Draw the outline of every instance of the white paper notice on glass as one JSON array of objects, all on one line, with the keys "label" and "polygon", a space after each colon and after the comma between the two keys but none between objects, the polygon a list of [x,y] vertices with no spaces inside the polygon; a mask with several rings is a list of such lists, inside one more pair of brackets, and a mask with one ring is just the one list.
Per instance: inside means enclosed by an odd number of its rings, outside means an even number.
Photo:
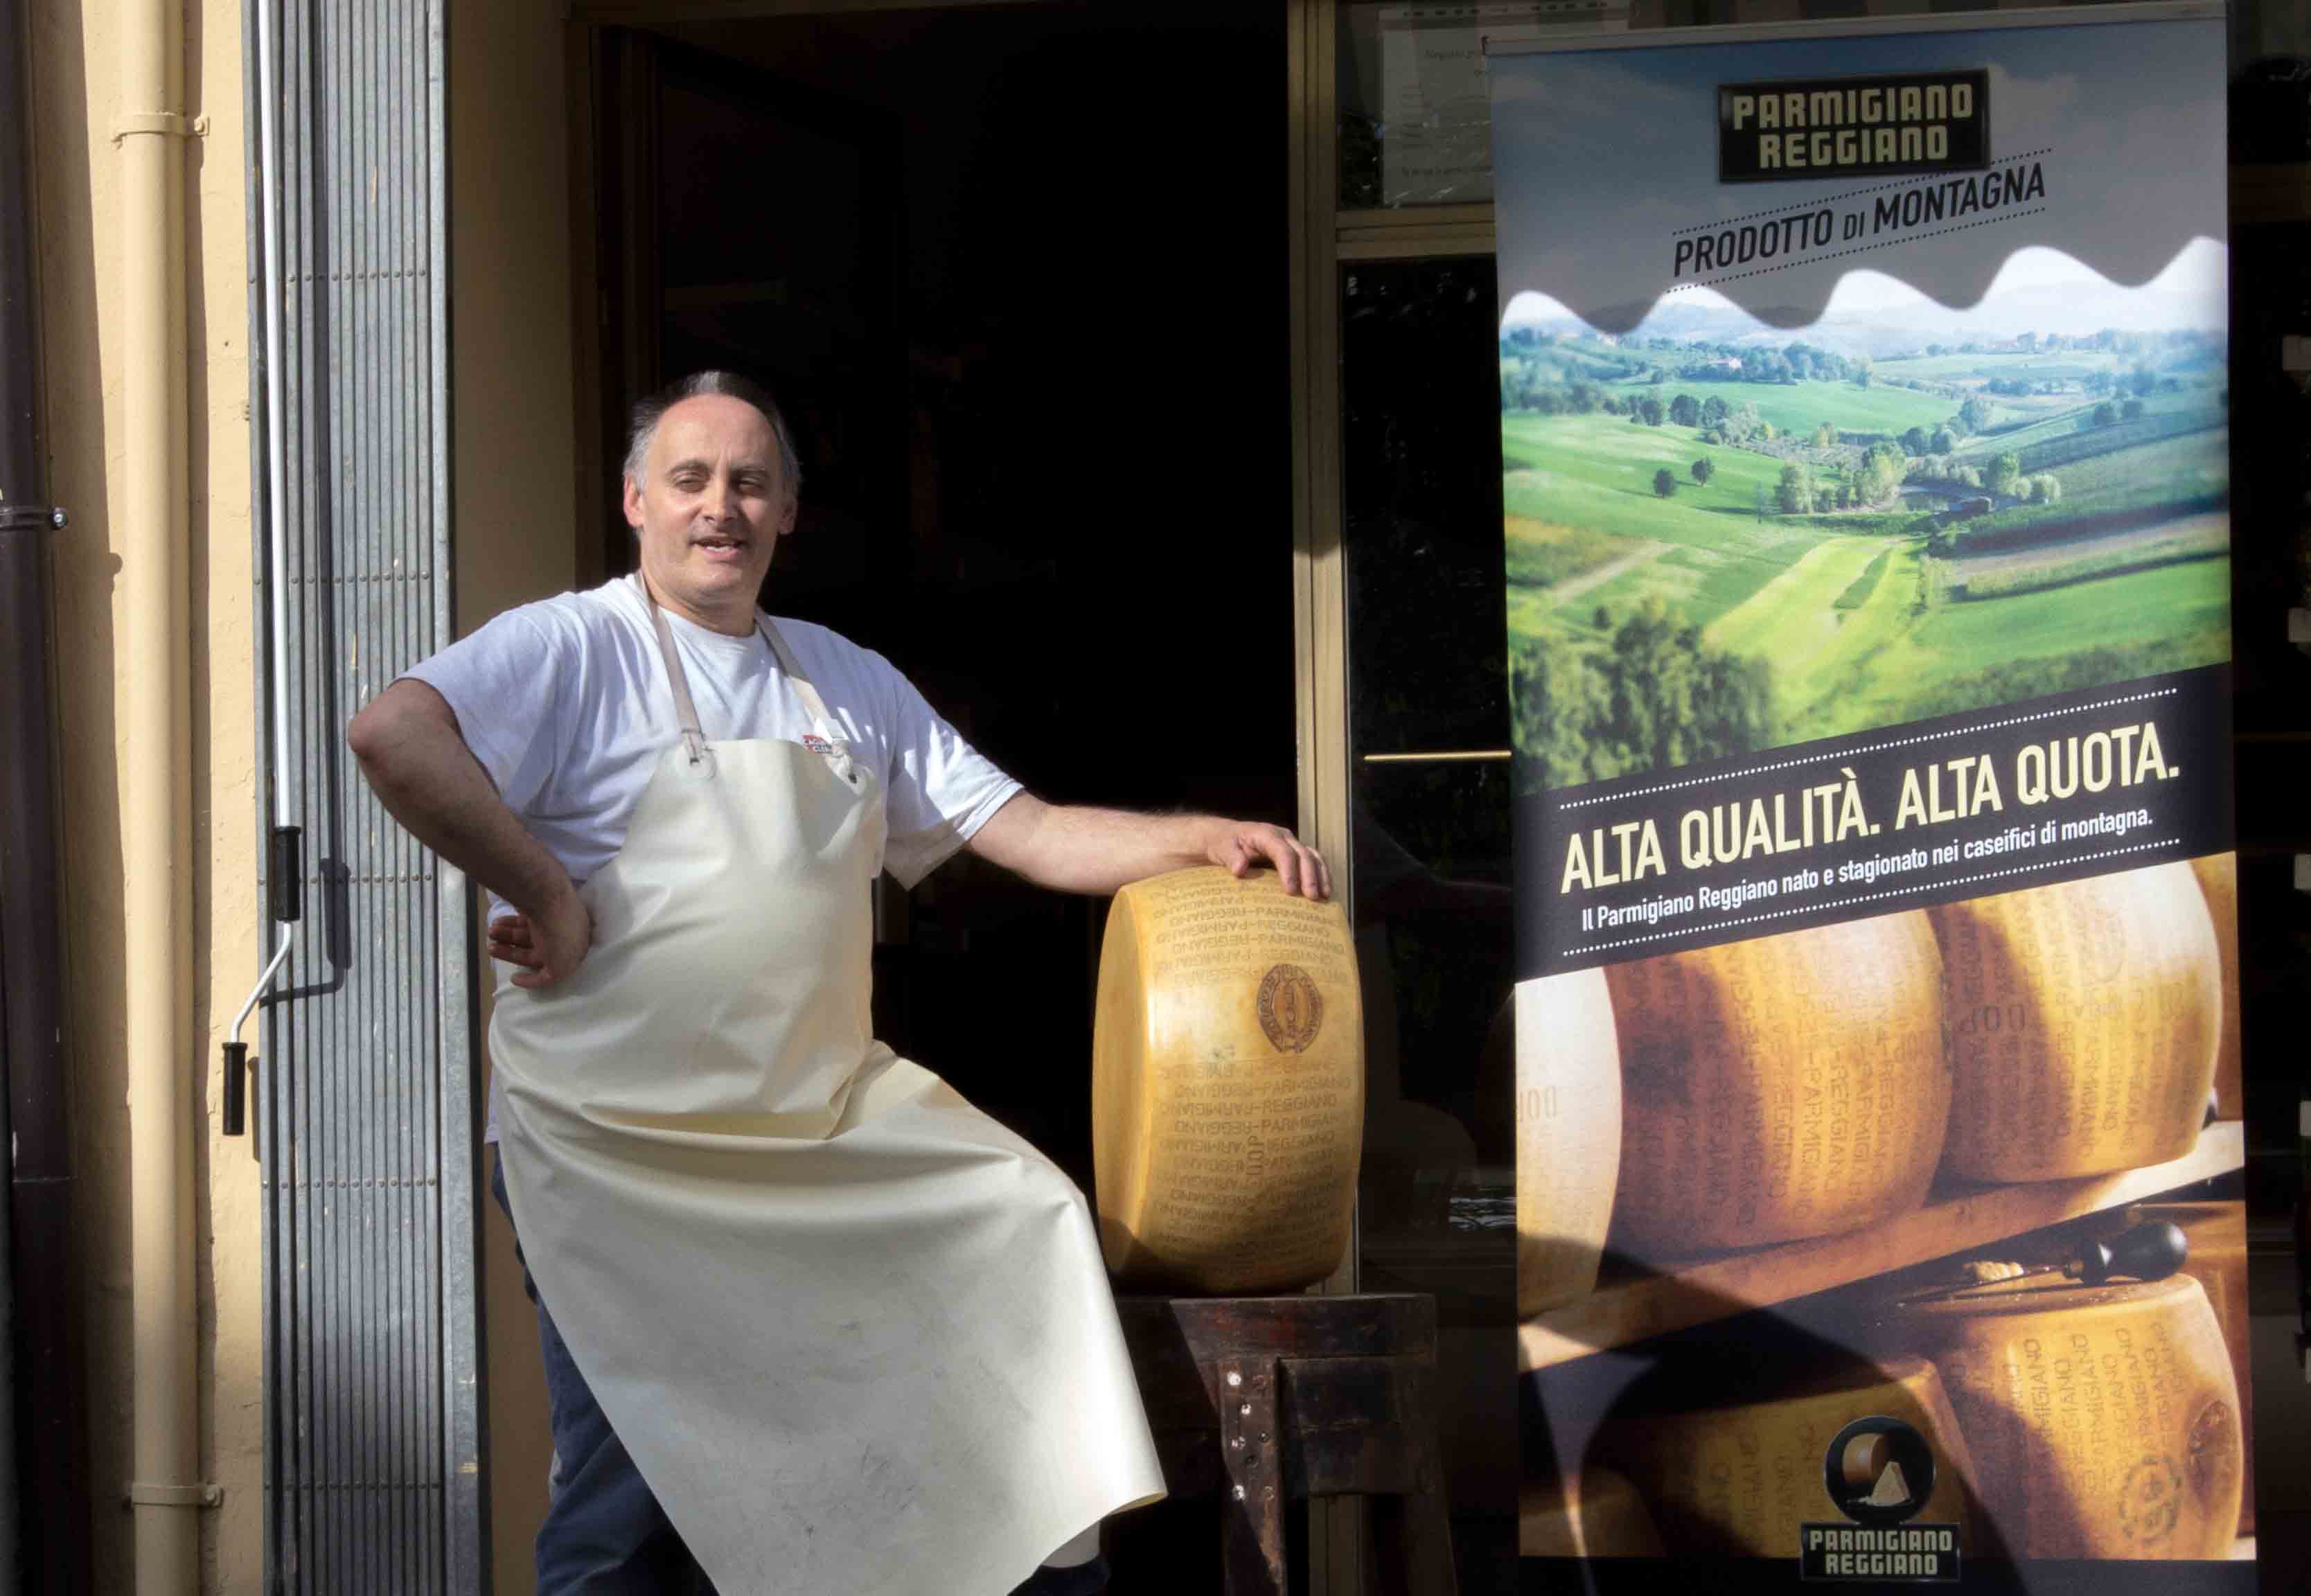
[{"label": "white paper notice on glass", "polygon": [[1630,0],[1498,0],[1477,4],[1383,6],[1379,13],[1382,65],[1382,203],[1385,205],[1488,200],[1493,196],[1488,93],[1482,40],[1487,32],[1541,27],[1626,27]]}]

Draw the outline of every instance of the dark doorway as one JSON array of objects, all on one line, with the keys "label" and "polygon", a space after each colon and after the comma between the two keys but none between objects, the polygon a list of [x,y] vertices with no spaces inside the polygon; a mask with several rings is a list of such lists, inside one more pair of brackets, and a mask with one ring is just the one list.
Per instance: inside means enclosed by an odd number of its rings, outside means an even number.
[{"label": "dark doorway", "polygon": [[[1170,0],[696,23],[592,35],[596,434],[586,441],[605,573],[632,569],[632,541],[611,508],[632,398],[700,365],[735,366],[768,381],[796,423],[806,475],[800,521],[764,589],[770,611],[821,622],[888,656],[974,744],[1046,799],[1295,821],[1286,8]],[[876,968],[878,1033],[1042,1147],[1089,1190],[1092,1001],[1105,903],[1031,889],[961,854],[910,896],[885,894]],[[1182,1563],[1136,1548],[1116,1591],[1194,1589],[1218,1549],[1202,1507],[1175,1526]]]},{"label": "dark doorway", "polygon": [[[769,381],[795,422],[807,476],[799,525],[764,589],[769,609],[824,623],[893,659],[972,742],[1045,798],[1150,809],[1194,808],[1292,823],[1295,800],[1283,11],[1207,4],[1019,6],[711,23],[602,35],[595,136],[601,370],[597,468],[604,570],[632,569],[632,539],[614,511],[624,411],[634,397],[700,365],[732,365]],[[1090,1188],[1087,1109],[1091,992],[1103,905],[1017,887],[963,855],[885,914],[885,1033],[1044,1147]]]}]

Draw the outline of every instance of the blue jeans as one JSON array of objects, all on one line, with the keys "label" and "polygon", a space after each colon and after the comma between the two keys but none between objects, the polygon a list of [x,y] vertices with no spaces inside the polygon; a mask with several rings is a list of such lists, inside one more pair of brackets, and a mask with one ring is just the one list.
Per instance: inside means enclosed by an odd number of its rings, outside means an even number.
[{"label": "blue jeans", "polygon": [[[523,1259],[524,1288],[536,1308],[554,1452],[548,1511],[536,1538],[535,1554],[537,1596],[714,1596],[714,1592],[597,1403],[529,1277]],[[511,1225],[511,1215],[500,1159],[493,1157],[492,1192]]]},{"label": "blue jeans", "polygon": [[[538,1294],[522,1257],[525,1291],[536,1307],[554,1451],[548,1511],[536,1539],[536,1596],[716,1596],[715,1589],[695,1562],[596,1401]],[[1104,1557],[1076,1567],[1039,1569],[1012,1596],[1097,1596],[1108,1584]],[[511,1226],[512,1217],[500,1160],[493,1148],[491,1190]]]}]

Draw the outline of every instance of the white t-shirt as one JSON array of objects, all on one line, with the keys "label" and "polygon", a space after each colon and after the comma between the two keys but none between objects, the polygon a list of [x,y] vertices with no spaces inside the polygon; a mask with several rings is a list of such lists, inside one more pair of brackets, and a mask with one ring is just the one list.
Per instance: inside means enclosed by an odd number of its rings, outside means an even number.
[{"label": "white t-shirt", "polygon": [[[528,604],[506,612],[406,673],[439,691],[456,714],[463,737],[508,806],[577,882],[583,882],[617,853],[628,822],[664,751],[680,738],[675,704],[643,594],[636,579],[624,576],[591,589]],[[889,833],[880,867],[908,888],[931,872],[1022,788],[975,751],[885,658],[812,623],[780,618],[774,623],[856,759],[876,773]],[[760,632],[733,638],[667,612],[704,735],[711,740],[775,738],[800,743],[814,723]]]},{"label": "white t-shirt", "polygon": [[[462,737],[510,807],[571,876],[582,883],[618,852],[627,824],[663,753],[681,737],[672,693],[641,588],[632,576],[511,609],[406,673],[439,691],[456,714]],[[974,750],[885,658],[815,624],[781,618],[773,622],[858,761],[876,772],[888,830],[880,868],[911,888],[969,839],[1022,786]],[[814,722],[759,630],[742,639],[718,632],[667,613],[703,733],[710,741],[766,738],[801,742]],[[496,1140],[494,1091],[484,1140]],[[507,908],[493,893],[492,918]]]}]

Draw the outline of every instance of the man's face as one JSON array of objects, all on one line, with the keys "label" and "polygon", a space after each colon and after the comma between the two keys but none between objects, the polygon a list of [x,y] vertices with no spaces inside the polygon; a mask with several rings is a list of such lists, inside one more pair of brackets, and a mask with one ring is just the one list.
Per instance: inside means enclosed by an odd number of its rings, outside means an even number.
[{"label": "man's face", "polygon": [[754,602],[772,560],[776,540],[792,529],[797,508],[774,432],[763,414],[745,401],[719,394],[683,399],[665,413],[651,439],[640,482],[629,477],[624,485],[624,516],[639,534],[641,569],[660,601],[693,621],[736,634],[752,631]]}]

